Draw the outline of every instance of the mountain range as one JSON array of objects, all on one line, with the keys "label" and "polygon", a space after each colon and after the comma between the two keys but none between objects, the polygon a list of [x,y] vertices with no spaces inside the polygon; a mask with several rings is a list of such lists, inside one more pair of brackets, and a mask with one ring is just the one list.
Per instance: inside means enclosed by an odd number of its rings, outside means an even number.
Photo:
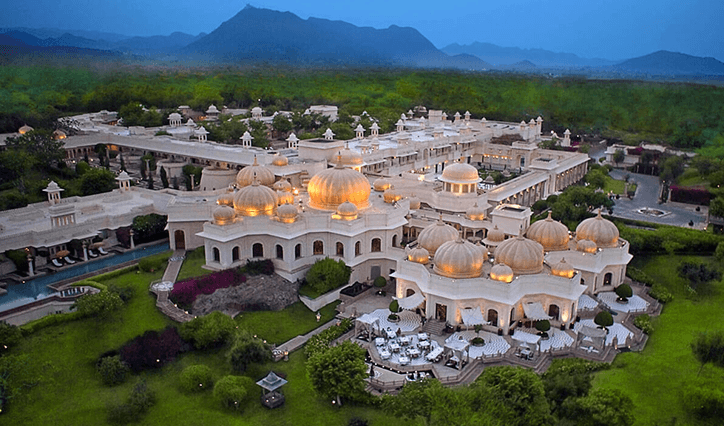
[{"label": "mountain range", "polygon": [[673,52],[661,51],[620,62],[598,58],[583,58],[571,53],[554,52],[541,49],[523,49],[515,47],[501,47],[489,43],[475,42],[468,45],[451,44],[439,50],[415,28],[392,26],[385,29],[356,26],[346,22],[315,18],[303,19],[292,13],[247,6],[234,16],[209,33],[194,35],[178,32],[166,36],[132,37],[86,30],[71,31],[48,28],[0,28],[0,46],[12,47],[0,50],[0,59],[6,61],[29,52],[37,55],[45,53],[58,54],[71,50],[75,55],[138,57],[159,60],[192,61],[196,63],[229,63],[240,64],[281,63],[300,66],[372,66],[426,68],[447,68],[476,71],[496,70],[530,73],[573,73],[594,75],[695,76],[724,76],[724,63],[712,58],[704,58]]}]

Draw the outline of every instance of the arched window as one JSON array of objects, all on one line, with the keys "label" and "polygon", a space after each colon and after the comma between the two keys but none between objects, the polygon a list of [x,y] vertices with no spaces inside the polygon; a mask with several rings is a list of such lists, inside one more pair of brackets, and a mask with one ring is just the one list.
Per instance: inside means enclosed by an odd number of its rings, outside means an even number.
[{"label": "arched window", "polygon": [[609,272],[604,275],[604,280],[603,285],[606,286],[611,285],[612,283],[612,273]]},{"label": "arched window", "polygon": [[301,244],[297,244],[295,247],[295,259],[298,259],[302,257],[302,246]]},{"label": "arched window", "polygon": [[336,255],[342,257],[344,256],[344,244],[341,242],[337,242],[336,245]]},{"label": "arched window", "polygon": [[216,262],[220,262],[220,252],[218,248],[214,247],[213,250],[213,260]]},{"label": "arched window", "polygon": [[324,253],[324,245],[322,241],[321,240],[317,240],[313,242],[313,255],[323,255]]},{"label": "arched window", "polygon": [[393,235],[392,240],[392,247],[396,247],[397,245],[397,235]]},{"label": "arched window", "polygon": [[263,246],[261,243],[254,243],[252,247],[252,257],[264,257],[264,253]]},{"label": "arched window", "polygon": [[283,247],[281,245],[277,244],[276,247],[276,258],[278,259],[282,259],[283,261],[284,255]]},{"label": "arched window", "polygon": [[359,241],[358,240],[355,244],[355,256],[360,256],[361,254],[361,242]]},{"label": "arched window", "polygon": [[498,327],[498,313],[497,311],[493,309],[489,309],[488,311],[487,320],[490,324],[496,327]]},{"label": "arched window", "polygon": [[414,289],[408,288],[406,291],[406,297],[408,297],[414,295],[415,293]]},{"label": "arched window", "polygon": [[371,252],[380,252],[381,250],[381,242],[380,238],[373,238],[371,242]]},{"label": "arched window", "polygon": [[511,308],[510,314],[509,323],[510,324],[512,325],[514,321],[515,313],[515,308]]},{"label": "arched window", "polygon": [[232,261],[235,262],[239,260],[240,258],[239,253],[240,251],[238,246],[235,246],[232,250]]}]

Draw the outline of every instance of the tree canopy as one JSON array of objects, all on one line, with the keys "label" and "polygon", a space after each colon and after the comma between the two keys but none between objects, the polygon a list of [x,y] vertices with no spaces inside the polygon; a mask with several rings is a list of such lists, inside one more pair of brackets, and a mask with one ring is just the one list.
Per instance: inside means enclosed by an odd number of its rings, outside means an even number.
[{"label": "tree canopy", "polygon": [[365,397],[365,384],[364,380],[367,376],[367,368],[364,362],[365,358],[365,350],[350,341],[346,340],[340,344],[314,354],[307,362],[307,372],[312,385],[319,394],[327,398],[334,399],[339,405],[342,399],[357,400]]}]

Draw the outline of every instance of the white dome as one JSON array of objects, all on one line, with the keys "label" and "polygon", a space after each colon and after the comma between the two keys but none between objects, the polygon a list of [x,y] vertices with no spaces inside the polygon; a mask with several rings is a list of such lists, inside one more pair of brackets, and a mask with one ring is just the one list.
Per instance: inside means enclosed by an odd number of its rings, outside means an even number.
[{"label": "white dome", "polygon": [[277,191],[290,192],[292,191],[292,186],[290,182],[286,179],[281,179],[273,184],[272,188]]},{"label": "white dome", "polygon": [[543,246],[536,242],[518,235],[518,237],[509,239],[501,243],[495,248],[495,264],[503,263],[509,266],[513,270],[515,274],[534,274],[542,271],[544,257]]},{"label": "white dome", "polygon": [[446,242],[455,240],[458,238],[459,234],[458,230],[439,219],[437,222],[428,226],[421,231],[417,239],[419,245],[426,249],[433,257],[439,247]]},{"label": "white dome", "polygon": [[290,223],[294,222],[298,215],[298,209],[292,204],[283,204],[277,208],[277,216],[281,222]]},{"label": "white dome", "polygon": [[215,224],[220,225],[225,225],[233,223],[236,213],[234,209],[226,205],[220,205],[214,209],[213,214],[213,219]]},{"label": "white dome", "polygon": [[602,218],[600,208],[597,215],[598,216],[587,219],[581,222],[576,229],[576,240],[580,240],[587,239],[593,241],[598,247],[607,248],[616,247],[619,239],[619,232],[616,226],[609,220]]},{"label": "white dome", "polygon": [[422,264],[428,264],[430,255],[428,251],[425,248],[418,246],[412,249],[408,254],[408,260],[414,262]]},{"label": "white dome", "polygon": [[475,203],[472,207],[467,210],[466,215],[468,219],[475,221],[480,221],[484,220],[486,212],[484,208],[478,206],[477,202],[475,202]]},{"label": "white dome", "polygon": [[506,265],[501,263],[495,265],[491,268],[490,277],[493,280],[509,283],[512,281],[514,275],[513,271],[510,267]]},{"label": "white dome", "polygon": [[369,206],[369,196],[371,191],[369,182],[362,173],[352,169],[342,167],[338,164],[336,167],[324,170],[313,176],[308,185],[308,191],[310,198],[310,206],[316,209],[327,210],[335,210],[341,204],[347,201],[351,202],[359,209],[365,208]]},{"label": "white dome", "polygon": [[277,196],[275,192],[268,187],[260,185],[257,179],[252,184],[243,188],[236,193],[234,200],[234,209],[240,214],[246,216],[271,215],[275,213],[277,206]]},{"label": "white dome", "polygon": [[465,241],[458,237],[456,240],[446,242],[439,247],[435,253],[433,270],[440,275],[450,278],[472,278],[480,276],[482,272],[482,268],[485,260],[481,251],[476,246],[469,242]]},{"label": "white dome", "polygon": [[543,246],[545,251],[550,251],[567,250],[568,246],[569,238],[568,228],[563,224],[552,219],[550,211],[546,219],[537,221],[530,226],[526,233],[528,238],[538,242]]},{"label": "white dome", "polygon": [[455,163],[445,167],[445,168],[439,180],[450,183],[476,183],[482,181],[476,168],[466,163]]},{"label": "white dome", "polygon": [[339,205],[337,209],[336,214],[340,219],[345,220],[353,220],[357,219],[358,215],[358,210],[356,206],[351,202],[347,201]]},{"label": "white dome", "polygon": [[255,178],[258,180],[261,185],[268,186],[272,186],[276,180],[273,172],[265,166],[258,164],[256,156],[255,155],[253,164],[245,167],[239,171],[236,177],[236,183],[238,187],[244,187],[252,184]]}]

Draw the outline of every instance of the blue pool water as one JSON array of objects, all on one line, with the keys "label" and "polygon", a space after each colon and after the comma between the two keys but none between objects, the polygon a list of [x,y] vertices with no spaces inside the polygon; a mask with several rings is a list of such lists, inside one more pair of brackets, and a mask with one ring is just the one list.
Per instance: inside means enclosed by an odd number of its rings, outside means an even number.
[{"label": "blue pool water", "polygon": [[35,279],[29,280],[22,284],[10,285],[7,288],[8,293],[0,297],[0,312],[17,307],[53,294],[53,290],[47,287],[48,285],[82,275],[100,270],[107,267],[120,264],[169,250],[169,244],[163,243],[109,256],[101,257],[95,260],[81,263],[61,270],[56,273],[42,276]]}]

